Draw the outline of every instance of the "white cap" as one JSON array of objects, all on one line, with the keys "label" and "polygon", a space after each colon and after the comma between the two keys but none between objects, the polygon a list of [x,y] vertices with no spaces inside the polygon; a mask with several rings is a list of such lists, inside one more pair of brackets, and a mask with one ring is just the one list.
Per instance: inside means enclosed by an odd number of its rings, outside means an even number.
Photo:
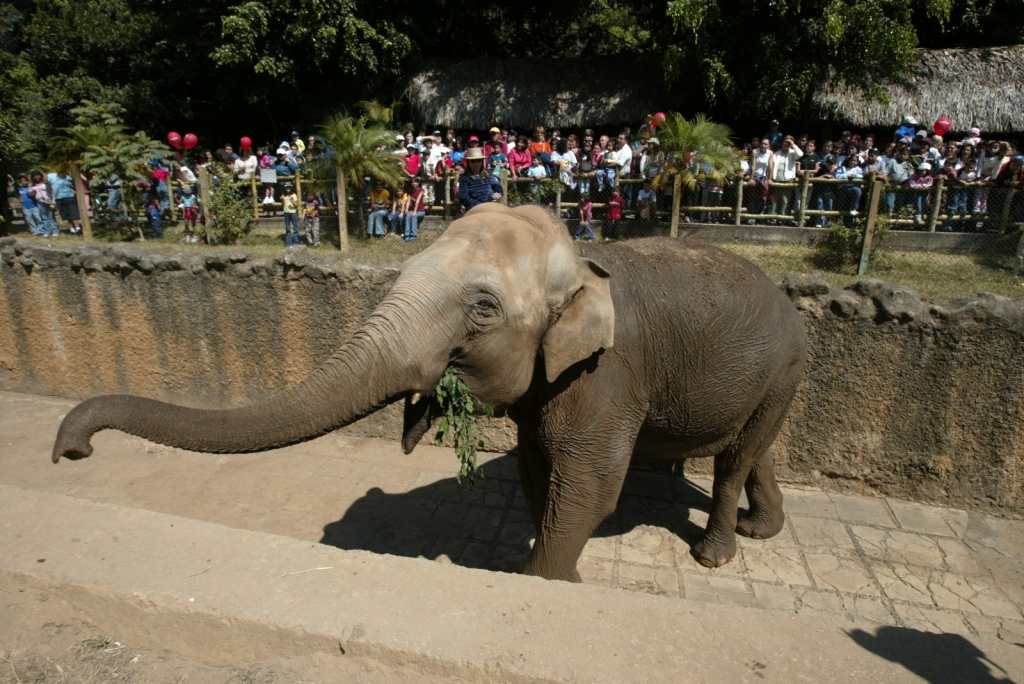
[{"label": "white cap", "polygon": [[980,136],[981,132],[980,128],[976,127],[969,128],[969,132],[972,136],[976,137]]},{"label": "white cap", "polygon": [[930,163],[928,162],[923,162],[916,168],[920,171],[930,171],[932,167]]}]

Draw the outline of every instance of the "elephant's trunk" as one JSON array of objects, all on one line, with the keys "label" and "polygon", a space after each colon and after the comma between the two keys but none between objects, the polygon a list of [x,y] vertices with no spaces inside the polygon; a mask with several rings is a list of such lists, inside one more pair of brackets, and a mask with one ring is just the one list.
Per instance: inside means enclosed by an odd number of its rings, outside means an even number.
[{"label": "elephant's trunk", "polygon": [[437,285],[417,279],[400,289],[396,286],[354,335],[322,365],[301,382],[254,404],[227,410],[195,409],[129,395],[111,395],[92,398],[76,406],[62,421],[53,450],[53,460],[82,458],[91,455],[90,437],[99,430],[116,429],[168,446],[203,452],[236,453],[267,450],[311,439],[356,421],[409,392],[430,390],[444,369],[455,318],[441,302]]}]

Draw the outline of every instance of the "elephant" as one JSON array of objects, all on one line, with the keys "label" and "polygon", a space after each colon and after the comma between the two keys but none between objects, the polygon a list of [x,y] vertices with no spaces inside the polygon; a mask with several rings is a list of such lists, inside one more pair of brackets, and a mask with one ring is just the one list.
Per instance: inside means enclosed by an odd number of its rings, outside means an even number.
[{"label": "elephant", "polygon": [[[247,406],[205,411],[129,395],[98,396],[79,403],[61,422],[52,453],[53,461],[89,457],[93,433],[114,428],[162,444],[200,452],[236,453],[266,450],[312,439],[351,423],[395,401],[404,400],[402,449],[409,454],[440,413],[433,389],[449,367],[462,378],[477,399],[517,424],[519,476],[536,530],[535,542],[522,572],[550,579],[580,581],[576,562],[594,530],[615,508],[632,461],[671,461],[706,456],[715,458],[712,503],[706,530],[690,552],[700,564],[716,568],[736,555],[736,533],[759,539],[776,535],[784,525],[782,498],[769,448],[780,428],[802,376],[806,354],[806,337],[797,308],[761,270],[740,256],[693,239],[647,238],[600,244],[575,243],[563,223],[541,207],[487,203],[469,210],[423,251],[406,260],[392,288],[356,331],[306,379]],[[744,486],[751,506],[741,516],[737,502]]]}]

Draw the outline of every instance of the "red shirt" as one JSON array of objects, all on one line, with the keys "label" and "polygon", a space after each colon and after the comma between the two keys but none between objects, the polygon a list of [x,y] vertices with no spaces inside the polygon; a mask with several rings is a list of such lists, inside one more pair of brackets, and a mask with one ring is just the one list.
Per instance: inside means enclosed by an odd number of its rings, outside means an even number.
[{"label": "red shirt", "polygon": [[420,166],[420,154],[415,154],[408,155],[405,159],[405,165],[407,173],[411,176],[415,176],[419,172]]},{"label": "red shirt", "polygon": [[528,168],[532,163],[532,153],[527,149],[520,151],[517,147],[509,151],[507,155],[510,167],[513,171],[517,173],[522,170]]},{"label": "red shirt", "polygon": [[424,190],[420,186],[410,198],[409,206],[409,210],[415,213],[423,212],[425,211],[424,204]]},{"label": "red shirt", "polygon": [[623,199],[620,194],[616,192],[611,197],[609,201],[609,211],[608,216],[609,220],[621,220],[622,216],[622,211]]}]

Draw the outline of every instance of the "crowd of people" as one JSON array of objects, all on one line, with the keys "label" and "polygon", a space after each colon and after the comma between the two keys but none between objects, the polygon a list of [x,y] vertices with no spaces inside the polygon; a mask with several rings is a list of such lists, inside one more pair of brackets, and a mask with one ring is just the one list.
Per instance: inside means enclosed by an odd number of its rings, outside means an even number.
[{"label": "crowd of people", "polygon": [[[578,222],[577,238],[593,239],[594,209],[603,208],[603,236],[615,237],[625,216],[653,220],[669,201],[673,186],[663,179],[673,153],[663,151],[656,127],[650,121],[636,128],[623,127],[616,133],[585,129],[566,133],[537,126],[529,133],[493,126],[483,135],[453,130],[397,134],[390,151],[406,180],[394,188],[366,178],[363,195],[368,209],[366,231],[372,237],[394,236],[415,241],[420,223],[430,208],[451,201],[464,211],[484,202],[507,200],[502,193],[518,193],[517,201],[543,202],[542,181],[559,182]],[[804,196],[813,215],[812,225],[826,226],[831,212],[838,211],[848,220],[862,209],[865,176],[884,180],[883,211],[906,213],[919,223],[928,215],[934,193],[927,192],[941,177],[946,185],[946,226],[972,226],[971,215],[992,213],[993,187],[1020,187],[1024,178],[1024,159],[1009,141],[984,138],[977,127],[957,141],[931,133],[908,115],[885,142],[874,134],[843,131],[837,140],[821,142],[781,132],[778,121],[771,121],[765,134],[743,145],[730,182],[704,174],[699,153],[688,161],[698,180],[696,189],[686,189],[686,205],[731,206],[742,178],[747,221],[795,222]],[[196,225],[205,221],[196,179],[199,167],[207,167],[215,178],[228,173],[251,187],[255,178],[259,202],[267,211],[282,211],[287,245],[318,245],[320,208],[335,201],[332,188],[322,186],[299,197],[291,178],[331,151],[320,138],[294,132],[279,144],[253,147],[247,138],[236,152],[231,143],[214,150],[153,160],[143,203],[153,237],[162,237],[162,223],[173,206],[180,211],[187,243],[199,241]],[[58,214],[74,234],[82,229],[72,178],[63,172],[34,172],[18,179],[18,190],[26,221],[35,235],[56,235]],[[90,202],[110,212],[121,208],[121,179],[109,178],[93,184]],[[814,181],[807,196],[797,191],[796,182],[803,173]],[[703,220],[727,216],[708,212]]]},{"label": "crowd of people", "polygon": [[[777,216],[797,214],[800,198],[792,184],[802,171],[814,179],[845,181],[838,183],[815,183],[808,200],[809,208],[826,211],[839,210],[855,216],[862,207],[864,192],[862,180],[870,175],[884,182],[883,210],[892,215],[906,208],[915,223],[923,223],[931,208],[934,193],[928,192],[941,177],[947,189],[945,209],[948,219],[943,226],[967,229],[976,224],[972,215],[993,213],[990,200],[1005,197],[1005,193],[990,193],[991,188],[1020,187],[1024,178],[1024,159],[1010,141],[984,138],[980,129],[974,126],[958,141],[924,129],[914,117],[906,116],[889,140],[880,143],[874,135],[843,131],[839,139],[818,144],[804,135],[798,138],[781,133],[778,121],[772,121],[766,134],[744,145],[741,166],[743,178],[753,183],[744,200],[752,212]],[[816,225],[824,226],[828,220],[826,214],[815,218]]]}]

